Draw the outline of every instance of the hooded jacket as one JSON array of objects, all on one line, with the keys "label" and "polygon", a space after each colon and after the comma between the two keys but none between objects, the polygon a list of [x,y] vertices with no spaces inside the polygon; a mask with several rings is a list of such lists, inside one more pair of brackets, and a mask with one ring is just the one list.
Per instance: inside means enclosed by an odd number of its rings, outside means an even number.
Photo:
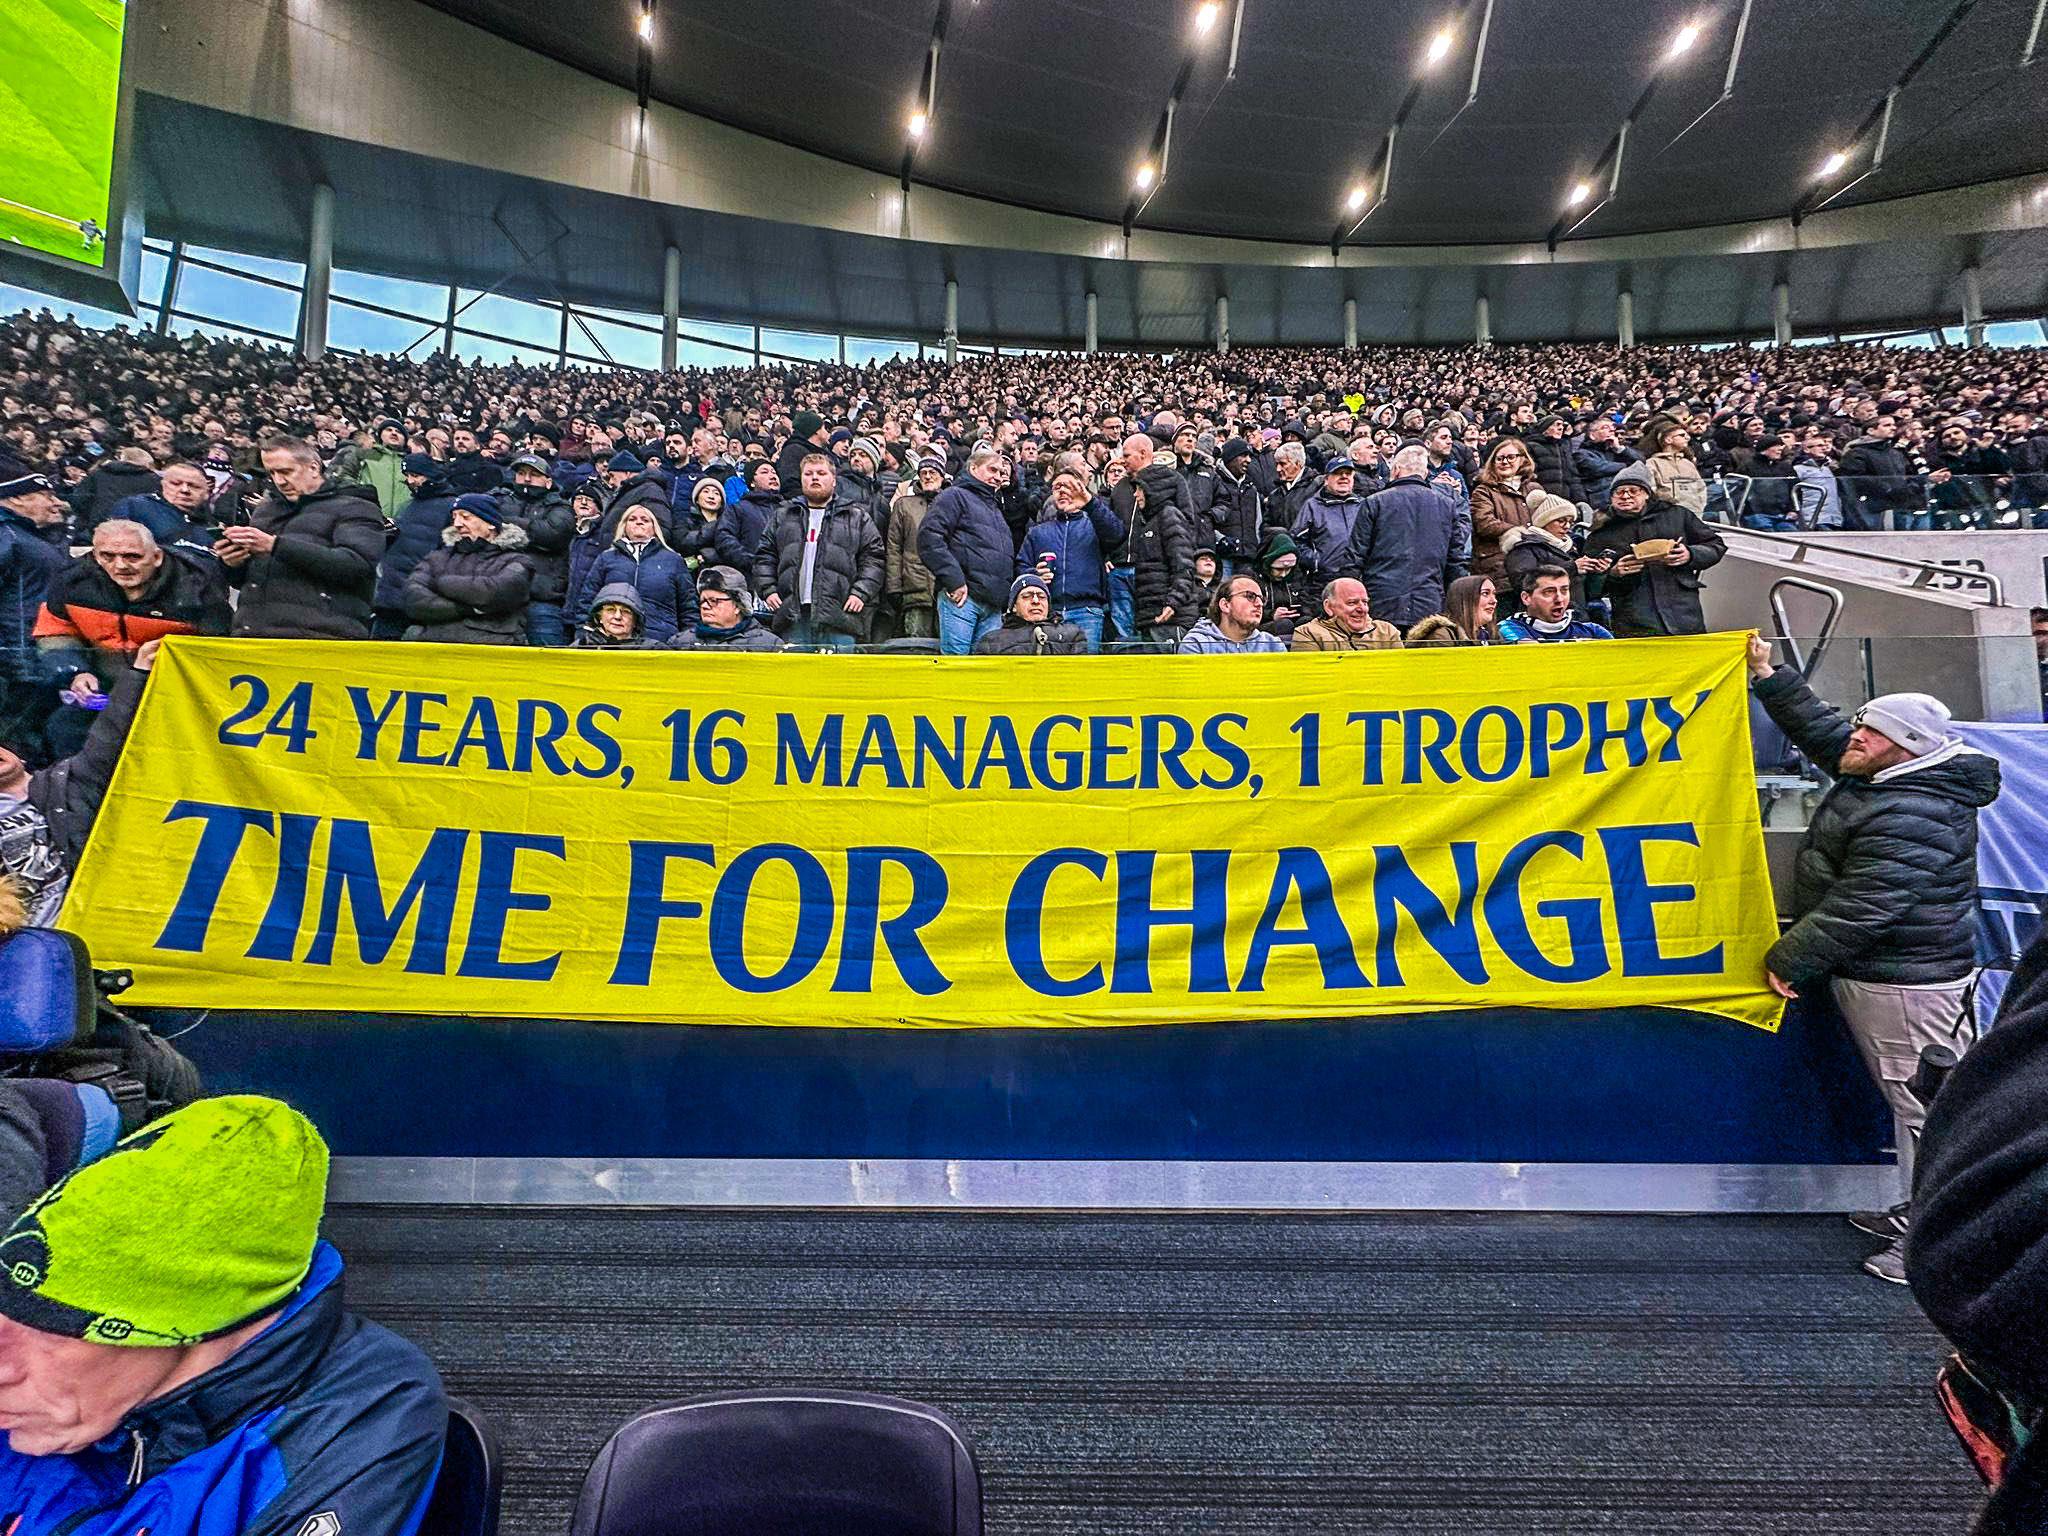
[{"label": "hooded jacket", "polygon": [[322,1241],[304,1281],[274,1322],[212,1371],[129,1414],[109,1440],[76,1454],[33,1457],[0,1449],[0,1502],[18,1536],[293,1536],[325,1530],[344,1536],[412,1536],[418,1529],[442,1454],[449,1410],[437,1374],[418,1347],[342,1308],[342,1259]]},{"label": "hooded jacket", "polygon": [[1189,629],[1181,638],[1176,648],[1178,654],[1189,655],[1250,654],[1281,654],[1287,652],[1287,643],[1263,629],[1251,631],[1243,641],[1234,640],[1223,631],[1217,622],[1204,617]]},{"label": "hooded jacket", "polygon": [[533,574],[524,527],[509,519],[498,526],[489,540],[459,536],[452,524],[441,534],[441,546],[426,556],[409,574],[404,593],[404,609],[414,625],[405,638],[446,643],[524,645]]},{"label": "hooded jacket", "polygon": [[1177,471],[1154,462],[1135,477],[1147,496],[1145,509],[1138,511],[1134,494],[1126,544],[1133,569],[1135,623],[1142,628],[1156,623],[1158,614],[1170,606],[1174,612],[1169,625],[1191,624],[1197,616],[1193,567],[1194,546],[1188,522],[1177,498],[1182,481]]},{"label": "hooded jacket", "polygon": [[[1289,639],[1297,625],[1309,622],[1318,611],[1315,596],[1316,583],[1312,572],[1299,562],[1283,577],[1273,575],[1272,563],[1288,554],[1299,554],[1291,535],[1281,529],[1272,529],[1266,536],[1256,557],[1257,571],[1263,588],[1265,620],[1261,627],[1283,640]],[[1278,616],[1282,608],[1297,610],[1294,618],[1282,618]]]},{"label": "hooded jacket", "polygon": [[1405,476],[1365,499],[1353,524],[1343,573],[1353,575],[1366,586],[1373,614],[1403,628],[1439,611],[1449,582],[1465,572],[1459,542],[1463,532],[1460,507],[1421,477]]},{"label": "hooded jacket", "polygon": [[[1838,777],[1814,812],[1795,861],[1790,906],[1795,921],[1766,957],[1771,971],[1796,988],[1833,977],[1898,985],[1923,985],[1958,981],[1975,965],[1977,815],[2001,790],[1998,761],[1956,743],[1871,777]],[[1824,772],[1834,774],[1853,728],[1848,718],[1815,695],[1796,670],[1781,667],[1755,684],[1755,694],[1788,738]]]},{"label": "hooded jacket", "polygon": [[1259,545],[1263,499],[1249,472],[1241,477],[1232,476],[1227,467],[1219,464],[1213,478],[1213,494],[1205,514],[1196,521],[1195,536],[1198,547],[1210,548],[1225,558],[1243,561],[1251,558]]},{"label": "hooded jacket", "polygon": [[240,591],[234,635],[274,638],[362,639],[368,636],[379,561],[386,551],[386,521],[360,486],[329,483],[296,502],[273,493],[252,512],[252,525],[275,536],[277,542],[269,553],[252,555],[242,566],[229,568],[228,581]]},{"label": "hooded jacket", "polygon": [[[628,582],[613,582],[597,591],[582,622],[578,625],[572,643],[575,647],[613,650],[653,648],[654,643],[646,635],[645,606],[636,589]],[[597,610],[607,605],[617,605],[627,608],[634,616],[635,626],[630,637],[623,640],[611,638],[598,627]]]},{"label": "hooded jacket", "polygon": [[575,603],[577,611],[589,613],[599,591],[615,582],[633,586],[642,599],[648,639],[656,645],[665,642],[678,631],[697,623],[698,609],[694,580],[684,562],[658,531],[653,539],[640,545],[619,536],[590,563]]},{"label": "hooded jacket", "polygon": [[412,493],[404,477],[403,468],[407,454],[403,449],[395,450],[378,444],[364,451],[361,455],[353,477],[357,482],[371,487],[376,493],[380,508],[387,518],[395,520],[412,498]]},{"label": "hooded jacket", "polygon": [[1582,491],[1569,437],[1553,439],[1543,432],[1537,432],[1523,438],[1524,447],[1532,463],[1538,484],[1553,495],[1574,501],[1581,499]]},{"label": "hooded jacket", "polygon": [[1692,556],[1687,564],[1675,567],[1656,563],[1634,573],[1621,574],[1612,569],[1586,575],[1585,597],[1611,599],[1615,633],[1625,636],[1700,634],[1707,630],[1699,594],[1702,572],[1717,563],[1726,552],[1722,536],[1695,514],[1671,502],[1653,498],[1633,517],[1611,509],[1585,540],[1586,555],[1618,559],[1630,555],[1634,544],[1660,538],[1684,542]]},{"label": "hooded jacket", "polygon": [[1408,647],[1431,646],[1470,646],[1478,643],[1445,614],[1434,614],[1424,618],[1410,628],[1405,638]]},{"label": "hooded jacket", "polygon": [[964,470],[949,487],[935,495],[917,533],[917,553],[934,576],[939,594],[947,594],[965,585],[971,598],[999,611],[1007,605],[1017,547],[995,490]]}]

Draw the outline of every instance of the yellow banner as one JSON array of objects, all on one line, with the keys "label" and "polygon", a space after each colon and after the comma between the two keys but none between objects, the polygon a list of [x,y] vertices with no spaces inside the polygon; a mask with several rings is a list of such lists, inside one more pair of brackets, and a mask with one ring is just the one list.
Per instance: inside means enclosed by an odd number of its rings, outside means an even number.
[{"label": "yellow banner", "polygon": [[173,639],[166,646],[63,916],[105,964],[133,966],[138,1003],[720,1023],[888,1026],[1099,1025],[1399,1013],[1486,1006],[1674,1005],[1775,1029],[1781,1006],[1762,984],[1774,923],[1751,767],[1740,634],[1689,639],[1280,657],[976,658],[611,654],[472,647]]}]

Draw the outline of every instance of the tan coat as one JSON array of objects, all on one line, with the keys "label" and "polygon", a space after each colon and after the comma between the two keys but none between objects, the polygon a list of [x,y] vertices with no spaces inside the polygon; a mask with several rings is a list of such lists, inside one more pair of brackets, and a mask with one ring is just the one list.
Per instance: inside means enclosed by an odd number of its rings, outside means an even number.
[{"label": "tan coat", "polygon": [[1492,577],[1499,586],[1504,576],[1504,553],[1500,542],[1511,528],[1529,526],[1532,520],[1530,508],[1522,490],[1504,483],[1482,483],[1474,484],[1471,494],[1473,549],[1472,574]]},{"label": "tan coat", "polygon": [[1313,621],[1299,626],[1293,632],[1290,649],[1297,652],[1320,651],[1354,651],[1401,648],[1404,644],[1401,634],[1394,626],[1384,620],[1373,620],[1368,631],[1362,635],[1353,635],[1327,617],[1319,617]]},{"label": "tan coat", "polygon": [[920,526],[929,506],[929,498],[921,493],[910,493],[897,498],[890,506],[885,537],[885,592],[911,605],[934,603],[936,580],[917,552],[917,539]]}]

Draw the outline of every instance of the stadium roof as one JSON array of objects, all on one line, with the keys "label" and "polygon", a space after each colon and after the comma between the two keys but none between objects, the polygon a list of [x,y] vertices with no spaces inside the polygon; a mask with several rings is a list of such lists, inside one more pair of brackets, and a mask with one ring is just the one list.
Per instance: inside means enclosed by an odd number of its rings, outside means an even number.
[{"label": "stadium roof", "polygon": [[[656,0],[648,83],[651,98],[854,165],[894,173],[901,167],[936,19],[946,11],[930,127],[916,147],[917,182],[1050,212],[1121,221],[1182,69],[1191,65],[1174,117],[1169,164],[1138,215],[1140,227],[1293,242],[1325,242],[1355,219],[1348,195],[1370,181],[1389,126],[1404,112],[1385,200],[1359,233],[1374,243],[1438,244],[1537,241],[1606,190],[1604,158],[1623,119],[1638,107],[1615,196],[1578,231],[1587,236],[1684,228],[1787,215],[1810,195],[1855,183],[1836,206],[2048,169],[2048,79],[2019,65],[2035,16],[2034,0],[1761,0],[1496,0],[1217,0],[1206,33],[1194,31],[1202,0],[783,0],[756,6],[720,0]],[[437,8],[608,81],[634,86],[641,0],[427,0]],[[1831,181],[1818,176],[1830,152],[1847,147],[1918,59],[1893,103],[1883,167],[1866,177],[1877,124]],[[1729,99],[1708,113],[1722,93],[1739,25],[1743,41]],[[1434,35],[1448,26],[1451,41],[1434,67],[1424,67]],[[1475,93],[1472,68],[1482,21],[1488,34]],[[1566,200],[1581,181],[1595,190],[1575,211]]]}]

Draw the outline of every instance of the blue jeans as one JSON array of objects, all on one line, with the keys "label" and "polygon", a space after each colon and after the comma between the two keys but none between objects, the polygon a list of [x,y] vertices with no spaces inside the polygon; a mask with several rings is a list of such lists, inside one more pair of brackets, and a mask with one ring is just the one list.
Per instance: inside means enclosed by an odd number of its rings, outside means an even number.
[{"label": "blue jeans", "polygon": [[534,646],[561,647],[568,643],[563,609],[560,604],[535,601],[530,604],[527,613],[527,636],[529,644]]},{"label": "blue jeans", "polygon": [[818,650],[852,651],[856,643],[854,637],[846,632],[814,623],[807,611],[799,613],[784,638],[790,646]]},{"label": "blue jeans", "polygon": [[1125,639],[1137,639],[1135,607],[1135,575],[1133,566],[1112,566],[1108,573],[1110,621],[1118,636]]},{"label": "blue jeans", "polygon": [[999,627],[1002,617],[997,609],[969,595],[961,604],[956,604],[942,592],[937,599],[938,628],[942,654],[951,655],[969,654],[975,641],[985,634]]},{"label": "blue jeans", "polygon": [[1072,624],[1081,630],[1086,642],[1086,649],[1091,654],[1100,653],[1104,621],[1104,608],[1098,603],[1075,603],[1064,606],[1056,615],[1059,619]]}]

